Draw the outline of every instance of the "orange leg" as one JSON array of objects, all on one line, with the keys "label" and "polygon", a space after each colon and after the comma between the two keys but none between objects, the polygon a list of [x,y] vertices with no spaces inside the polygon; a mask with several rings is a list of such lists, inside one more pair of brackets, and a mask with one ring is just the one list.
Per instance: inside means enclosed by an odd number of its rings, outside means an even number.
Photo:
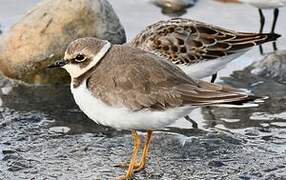
[{"label": "orange leg", "polygon": [[142,155],[140,163],[136,165],[135,170],[137,172],[143,170],[145,166],[147,157],[148,155],[149,145],[151,140],[152,132],[154,131],[150,130],[147,130],[147,134],[145,138],[144,148],[143,149]]},{"label": "orange leg", "polygon": [[136,130],[133,129],[132,132],[132,137],[134,142],[133,151],[130,163],[129,164],[128,170],[126,174],[126,175],[118,177],[117,179],[122,180],[126,180],[131,179],[131,178],[133,174],[134,167],[136,164],[137,156],[140,145],[140,137],[137,133]]},{"label": "orange leg", "polygon": [[[146,161],[148,154],[149,146],[151,139],[151,138],[153,131],[151,130],[147,130],[147,134],[145,138],[145,142],[144,145],[141,159],[139,163],[135,163],[133,168],[134,168],[135,173],[136,172],[138,172],[144,169],[146,162]],[[127,168],[129,167],[128,163],[121,163],[123,164],[118,164],[114,166],[116,167]]]}]

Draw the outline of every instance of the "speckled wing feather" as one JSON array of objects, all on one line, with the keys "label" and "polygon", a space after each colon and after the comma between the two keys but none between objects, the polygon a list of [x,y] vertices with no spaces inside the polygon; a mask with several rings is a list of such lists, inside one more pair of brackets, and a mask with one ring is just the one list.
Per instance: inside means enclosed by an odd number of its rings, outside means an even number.
[{"label": "speckled wing feather", "polygon": [[134,111],[143,109],[156,110],[163,110],[169,108],[182,106],[187,104],[197,106],[224,103],[238,102],[249,99],[249,96],[231,88],[218,85],[214,85],[201,81],[195,81],[190,78],[174,65],[155,55],[139,49],[125,46],[113,46],[109,53],[101,61],[100,65],[94,69],[87,80],[87,87],[96,97],[106,104],[117,107],[126,107]]},{"label": "speckled wing feather", "polygon": [[266,42],[274,40],[280,36],[276,34],[269,34],[247,33],[237,32],[214,26],[197,21],[188,19],[176,18],[166,21],[161,21],[149,26],[132,40],[129,45],[140,48],[144,50],[149,51],[165,58],[166,58],[176,64],[191,64],[199,62],[203,60],[210,60],[229,55],[246,51],[252,47]]}]

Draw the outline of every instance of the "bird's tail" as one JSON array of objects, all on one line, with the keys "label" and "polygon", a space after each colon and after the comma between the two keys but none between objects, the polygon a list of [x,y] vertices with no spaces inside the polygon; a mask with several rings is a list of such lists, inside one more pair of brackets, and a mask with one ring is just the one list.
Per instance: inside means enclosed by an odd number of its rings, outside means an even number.
[{"label": "bird's tail", "polygon": [[248,96],[248,97],[242,100],[233,102],[226,103],[214,105],[212,106],[219,107],[236,108],[243,108],[258,107],[259,105],[260,104],[266,102],[264,101],[270,97],[265,96],[263,97],[262,97],[251,95]]},{"label": "bird's tail", "polygon": [[255,45],[260,45],[267,42],[275,41],[282,36],[280,34],[272,33],[261,33],[256,35],[257,39],[253,41],[257,44]]},{"label": "bird's tail", "polygon": [[212,84],[207,82],[202,81],[198,81],[199,89],[197,89],[197,94],[192,94],[189,98],[187,92],[182,95],[187,97],[184,98],[185,101],[191,101],[193,105],[207,106],[226,107],[237,108],[254,107],[258,107],[260,103],[262,103],[269,97],[262,97],[256,96],[247,91],[242,89],[238,89],[225,85]]},{"label": "bird's tail", "polygon": [[260,45],[268,42],[275,41],[280,37],[281,37],[281,35],[274,33],[240,33],[235,37],[237,38],[232,39],[229,41],[232,45],[231,49],[228,51],[236,51],[236,52],[241,50],[250,48],[254,46]]}]

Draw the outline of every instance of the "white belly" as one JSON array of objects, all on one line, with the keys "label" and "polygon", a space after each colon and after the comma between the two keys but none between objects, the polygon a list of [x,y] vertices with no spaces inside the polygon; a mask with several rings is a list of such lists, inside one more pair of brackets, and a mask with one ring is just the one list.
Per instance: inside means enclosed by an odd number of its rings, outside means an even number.
[{"label": "white belly", "polygon": [[241,2],[246,3],[247,3],[258,8],[265,9],[269,9],[278,8],[286,6],[286,0],[240,0]]},{"label": "white belly", "polygon": [[162,128],[171,124],[180,118],[190,113],[194,107],[189,106],[187,107],[180,107],[171,109],[164,111],[147,111],[149,110],[133,112],[128,109],[124,107],[114,107],[107,105],[97,98],[90,93],[86,86],[86,82],[83,82],[79,87],[75,88],[71,85],[71,90],[75,100],[78,105],[83,112],[91,119],[97,123],[117,129],[126,129],[124,130],[133,129],[153,129]]},{"label": "white belly", "polygon": [[229,62],[245,53],[243,52],[244,53],[239,53],[231,55],[226,56],[221,58],[218,58],[213,60],[203,61],[199,63],[188,65],[178,65],[178,67],[182,69],[186,74],[192,78],[197,79],[202,79],[210,76],[216,73],[225,67]]}]

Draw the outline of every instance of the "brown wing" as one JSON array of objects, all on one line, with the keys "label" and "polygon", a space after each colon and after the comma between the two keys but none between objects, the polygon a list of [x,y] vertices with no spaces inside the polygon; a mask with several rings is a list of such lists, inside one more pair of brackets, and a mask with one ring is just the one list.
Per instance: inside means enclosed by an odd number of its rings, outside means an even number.
[{"label": "brown wing", "polygon": [[170,60],[176,64],[191,64],[203,60],[209,60],[245,51],[252,47],[266,42],[275,40],[280,36],[275,34],[268,34],[246,33],[236,32],[200,22],[187,19],[177,18],[166,21],[161,21],[148,27],[142,32],[139,34],[130,42],[131,46],[140,48],[154,53]]},{"label": "brown wing", "polygon": [[170,63],[150,53],[135,48],[131,48],[124,46],[114,46],[87,80],[87,86],[93,93],[96,97],[101,99],[105,103],[109,105],[122,107],[123,105],[134,111],[146,108],[152,110],[162,110],[168,108],[182,106],[186,104],[197,106],[222,103],[241,101],[248,98],[248,96],[233,89],[224,86],[214,85],[201,81],[194,81],[186,75],[179,69]]}]

